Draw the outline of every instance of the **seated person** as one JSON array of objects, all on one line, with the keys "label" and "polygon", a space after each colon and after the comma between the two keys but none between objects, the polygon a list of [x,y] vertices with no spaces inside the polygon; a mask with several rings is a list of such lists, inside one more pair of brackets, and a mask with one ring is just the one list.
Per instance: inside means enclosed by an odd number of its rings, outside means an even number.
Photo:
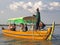
[{"label": "seated person", "polygon": [[12,28],[12,24],[9,24],[8,29],[11,30]]},{"label": "seated person", "polygon": [[24,29],[24,24],[22,22],[20,25],[20,31],[23,31]]},{"label": "seated person", "polygon": [[16,30],[16,24],[9,24],[8,29],[14,31]]},{"label": "seated person", "polygon": [[15,30],[16,32],[16,24],[13,24],[12,28],[14,32]]},{"label": "seated person", "polygon": [[39,26],[40,29],[44,29],[45,25],[43,22],[40,22],[39,24],[40,28]]},{"label": "seated person", "polygon": [[23,27],[25,27],[24,31],[28,31],[28,28],[26,23],[25,26]]}]

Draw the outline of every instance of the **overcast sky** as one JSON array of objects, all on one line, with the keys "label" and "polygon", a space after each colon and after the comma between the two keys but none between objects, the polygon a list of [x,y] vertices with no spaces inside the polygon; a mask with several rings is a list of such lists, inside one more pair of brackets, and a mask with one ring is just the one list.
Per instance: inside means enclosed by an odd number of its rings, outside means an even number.
[{"label": "overcast sky", "polygon": [[8,19],[11,18],[21,17],[26,16],[33,16],[31,15],[36,14],[36,8],[39,8],[41,14],[41,18],[42,22],[44,22],[46,24],[51,24],[54,20],[56,24],[60,24],[60,0],[0,0],[0,24],[6,24]]}]

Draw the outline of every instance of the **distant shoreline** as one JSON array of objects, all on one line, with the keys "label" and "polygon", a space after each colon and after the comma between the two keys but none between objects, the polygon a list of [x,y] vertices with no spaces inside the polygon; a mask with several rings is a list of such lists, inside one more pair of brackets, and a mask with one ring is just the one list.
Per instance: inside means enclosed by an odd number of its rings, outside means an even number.
[{"label": "distant shoreline", "polygon": [[[0,26],[9,26],[6,24],[0,24]],[[53,24],[46,24],[47,26],[51,26]],[[55,26],[60,26],[60,24],[55,24]],[[19,26],[18,24],[17,26]]]}]

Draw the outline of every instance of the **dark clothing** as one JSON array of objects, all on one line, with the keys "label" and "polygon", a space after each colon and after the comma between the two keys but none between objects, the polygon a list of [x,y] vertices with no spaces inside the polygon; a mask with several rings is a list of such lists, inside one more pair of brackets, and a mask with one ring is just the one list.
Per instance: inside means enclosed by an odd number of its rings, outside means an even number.
[{"label": "dark clothing", "polygon": [[43,23],[42,30],[46,25]]},{"label": "dark clothing", "polygon": [[16,31],[16,24],[13,24],[12,27],[11,31],[12,29],[12,31]]},{"label": "dark clothing", "polygon": [[16,29],[17,28],[12,28],[9,30],[15,31]]},{"label": "dark clothing", "polygon": [[[39,8],[37,8],[36,11],[37,11],[36,16],[34,15],[32,15],[36,17],[36,30],[38,30],[40,28],[39,23],[41,22],[40,11],[39,13]],[[44,22],[42,28],[46,27],[45,26]]]},{"label": "dark clothing", "polygon": [[40,21],[40,12],[37,12],[36,19],[37,17],[37,21]]},{"label": "dark clothing", "polygon": [[25,30],[26,31],[28,31],[28,27],[26,25]]},{"label": "dark clothing", "polygon": [[40,29],[44,29],[44,28],[46,25],[42,22],[41,21],[39,27],[40,25]]},{"label": "dark clothing", "polygon": [[28,31],[28,28],[26,23],[25,26],[25,31]]},{"label": "dark clothing", "polygon": [[39,27],[39,22],[37,20],[36,27],[36,31]]},{"label": "dark clothing", "polygon": [[36,20],[37,18],[36,27],[36,31],[39,27],[39,22],[41,21],[40,18],[40,13],[41,12],[37,11]]}]

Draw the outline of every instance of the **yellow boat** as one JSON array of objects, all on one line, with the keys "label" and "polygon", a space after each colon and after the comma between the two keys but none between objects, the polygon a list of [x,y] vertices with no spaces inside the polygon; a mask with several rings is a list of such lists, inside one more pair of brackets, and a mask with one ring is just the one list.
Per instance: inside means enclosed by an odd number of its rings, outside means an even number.
[{"label": "yellow boat", "polygon": [[30,39],[34,40],[32,39],[37,40],[51,40],[52,39],[52,35],[54,31],[55,24],[52,24],[52,27],[48,27],[47,29],[39,30],[35,31],[37,30],[33,31],[28,31],[24,32],[18,31],[13,31],[6,29],[2,30],[3,34],[7,36],[8,36],[19,39],[19,38],[22,39]]}]

